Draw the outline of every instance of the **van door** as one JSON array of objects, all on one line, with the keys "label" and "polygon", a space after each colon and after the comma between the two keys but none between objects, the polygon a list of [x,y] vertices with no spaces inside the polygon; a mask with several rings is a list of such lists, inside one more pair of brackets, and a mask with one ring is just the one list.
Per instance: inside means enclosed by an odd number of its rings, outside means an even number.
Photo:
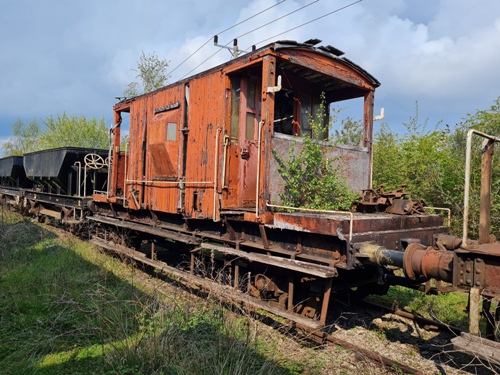
[{"label": "van door", "polygon": [[224,189],[222,208],[255,208],[256,199],[258,148],[258,132],[261,115],[261,81],[246,78],[235,77],[231,78],[230,100],[230,122],[229,133],[225,139],[225,167],[223,179]]}]

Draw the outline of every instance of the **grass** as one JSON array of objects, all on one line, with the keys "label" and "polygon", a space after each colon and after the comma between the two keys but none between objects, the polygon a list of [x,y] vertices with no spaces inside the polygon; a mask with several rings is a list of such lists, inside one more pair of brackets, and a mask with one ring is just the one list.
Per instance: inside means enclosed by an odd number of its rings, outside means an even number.
[{"label": "grass", "polygon": [[468,294],[460,292],[447,293],[436,295],[426,295],[423,293],[412,289],[399,286],[391,286],[387,294],[383,296],[370,296],[369,300],[382,303],[382,304],[394,307],[431,319],[437,319],[445,323],[467,330],[468,328],[468,314],[466,311],[468,298]]},{"label": "grass", "polygon": [[236,316],[215,302],[194,300],[181,294],[168,296],[142,281],[147,277],[118,260],[101,253],[90,245],[70,237],[60,236],[29,221],[2,212],[0,227],[0,374],[146,374],[286,374],[313,373],[318,364],[309,367],[294,358],[288,359],[276,350],[278,345],[262,335],[249,318]]}]

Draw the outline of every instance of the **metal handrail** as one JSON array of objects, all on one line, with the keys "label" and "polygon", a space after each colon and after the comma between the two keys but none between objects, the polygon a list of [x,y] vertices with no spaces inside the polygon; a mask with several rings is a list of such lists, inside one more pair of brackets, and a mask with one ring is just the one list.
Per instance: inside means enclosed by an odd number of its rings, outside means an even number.
[{"label": "metal handrail", "polygon": [[271,208],[275,208],[292,210],[306,212],[324,213],[331,214],[349,215],[350,217],[349,234],[349,241],[352,241],[353,226],[353,222],[354,216],[352,212],[348,211],[325,210],[318,210],[314,209],[300,208],[288,206],[273,205],[273,204],[266,203],[266,206]]},{"label": "metal handrail", "polygon": [[448,208],[436,207],[425,206],[424,209],[432,210],[445,211],[447,212],[447,225],[449,229],[451,226],[451,209]]}]

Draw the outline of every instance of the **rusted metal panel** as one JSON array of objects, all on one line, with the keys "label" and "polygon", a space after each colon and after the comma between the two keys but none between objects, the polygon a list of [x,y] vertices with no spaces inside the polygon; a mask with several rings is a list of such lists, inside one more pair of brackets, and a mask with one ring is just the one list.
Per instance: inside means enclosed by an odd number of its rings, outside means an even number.
[{"label": "rusted metal panel", "polygon": [[[480,287],[484,288],[483,291],[484,294],[496,297],[500,296],[500,242],[493,242],[495,243],[481,244],[478,246],[470,246],[467,251],[460,250],[459,255],[462,260],[460,263],[462,266],[463,275],[459,281],[465,285]],[[479,281],[478,285],[475,284]]]},{"label": "rusted metal panel", "polygon": [[[370,155],[366,148],[360,148],[344,146],[332,147],[334,146],[325,142],[325,156],[332,159],[339,158],[334,164],[340,168],[341,176],[345,178],[348,185],[355,191],[360,191],[369,187],[370,181],[369,167],[371,163]],[[303,142],[300,137],[292,136],[283,134],[275,133],[272,138],[272,147],[282,160],[288,160],[289,156],[289,150],[293,146],[296,153],[299,153],[302,148]],[[279,165],[274,155],[269,153],[268,158],[270,159],[269,166],[269,173],[272,177],[269,182],[270,201],[276,204],[282,204],[279,194],[284,191],[284,181],[278,170]]]},{"label": "rusted metal panel", "polygon": [[486,260],[485,265],[484,271],[485,275],[484,274],[485,286],[485,292],[496,297],[500,297],[500,258],[491,258]]},{"label": "rusted metal panel", "polygon": [[143,189],[144,185],[145,169],[145,160],[147,136],[147,102],[150,96],[145,96],[131,103],[130,112],[129,152],[125,193],[125,198],[129,207],[133,209],[140,209],[143,207],[144,195]]},{"label": "rusted metal panel", "polygon": [[[373,123],[374,91],[370,91],[365,94],[364,107],[364,116],[363,121],[364,135],[363,142],[364,146],[368,148],[368,153],[371,155],[373,151],[373,141],[372,143],[373,135]],[[369,187],[371,187],[372,166],[373,168],[372,162],[370,157],[370,161],[368,164],[367,172],[370,177]]]},{"label": "rusted metal panel", "polygon": [[125,184],[125,164],[127,156],[126,157],[125,152],[119,152],[114,155],[116,157],[112,161],[112,168],[116,168],[116,174],[117,178],[115,184],[115,190],[117,193],[117,195],[123,195]]},{"label": "rusted metal panel", "polygon": [[[396,250],[403,250],[402,241],[417,237],[424,245],[432,245],[434,235],[440,233],[448,233],[449,228],[442,226],[442,218],[437,215],[425,215],[405,216],[385,214],[354,214],[352,226],[353,235],[352,242],[359,242],[372,240],[379,245]],[[332,236],[336,236],[346,239],[348,238],[350,222],[348,216],[340,215],[313,214],[301,213],[286,213],[276,212],[272,226],[277,228],[303,232],[307,232]]]},{"label": "rusted metal panel", "polygon": [[190,91],[188,118],[189,129],[187,149],[187,156],[184,210],[187,216],[199,218],[210,218],[218,208],[218,201],[213,201],[220,175],[215,176],[215,172],[221,170],[221,159],[223,144],[222,130],[224,125],[225,91],[225,81],[226,77],[218,72],[197,78],[189,83]]},{"label": "rusted metal panel", "polygon": [[265,121],[260,132],[261,141],[260,168],[262,177],[259,180],[259,213],[266,212],[266,201],[270,196],[270,181],[272,180],[270,170],[271,160],[274,159],[271,151],[272,143],[271,137],[274,125],[270,120],[275,118],[275,95],[267,95],[268,88],[276,86],[278,73],[276,63],[276,58],[273,56],[266,56],[263,58],[262,81],[262,119]]}]

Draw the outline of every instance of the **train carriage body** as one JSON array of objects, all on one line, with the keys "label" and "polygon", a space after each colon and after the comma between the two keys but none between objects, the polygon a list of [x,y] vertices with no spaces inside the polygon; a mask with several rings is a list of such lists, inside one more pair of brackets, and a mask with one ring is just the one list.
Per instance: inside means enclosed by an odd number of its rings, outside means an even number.
[{"label": "train carriage body", "polygon": [[[115,106],[114,152],[117,160],[123,161],[126,174],[118,177],[119,166],[114,170],[110,192],[111,200],[124,201],[132,209],[144,209],[169,213],[181,213],[186,217],[218,220],[225,211],[253,212],[258,220],[266,223],[267,202],[280,203],[280,194],[283,190],[283,180],[277,171],[278,164],[273,151],[285,158],[292,144],[299,150],[301,146],[300,136],[310,133],[309,116],[313,116],[319,107],[322,92],[328,104],[359,97],[364,104],[358,111],[363,114],[364,131],[363,142],[359,147],[339,146],[333,147],[325,142],[332,157],[340,156],[339,162],[350,186],[356,190],[370,188],[374,92],[379,83],[360,67],[339,56],[340,52],[332,47],[317,49],[311,45],[288,42],[278,42],[188,79],[173,84],[149,94],[123,101]],[[119,158],[120,142],[120,122],[125,112],[130,119],[128,158]]]}]

